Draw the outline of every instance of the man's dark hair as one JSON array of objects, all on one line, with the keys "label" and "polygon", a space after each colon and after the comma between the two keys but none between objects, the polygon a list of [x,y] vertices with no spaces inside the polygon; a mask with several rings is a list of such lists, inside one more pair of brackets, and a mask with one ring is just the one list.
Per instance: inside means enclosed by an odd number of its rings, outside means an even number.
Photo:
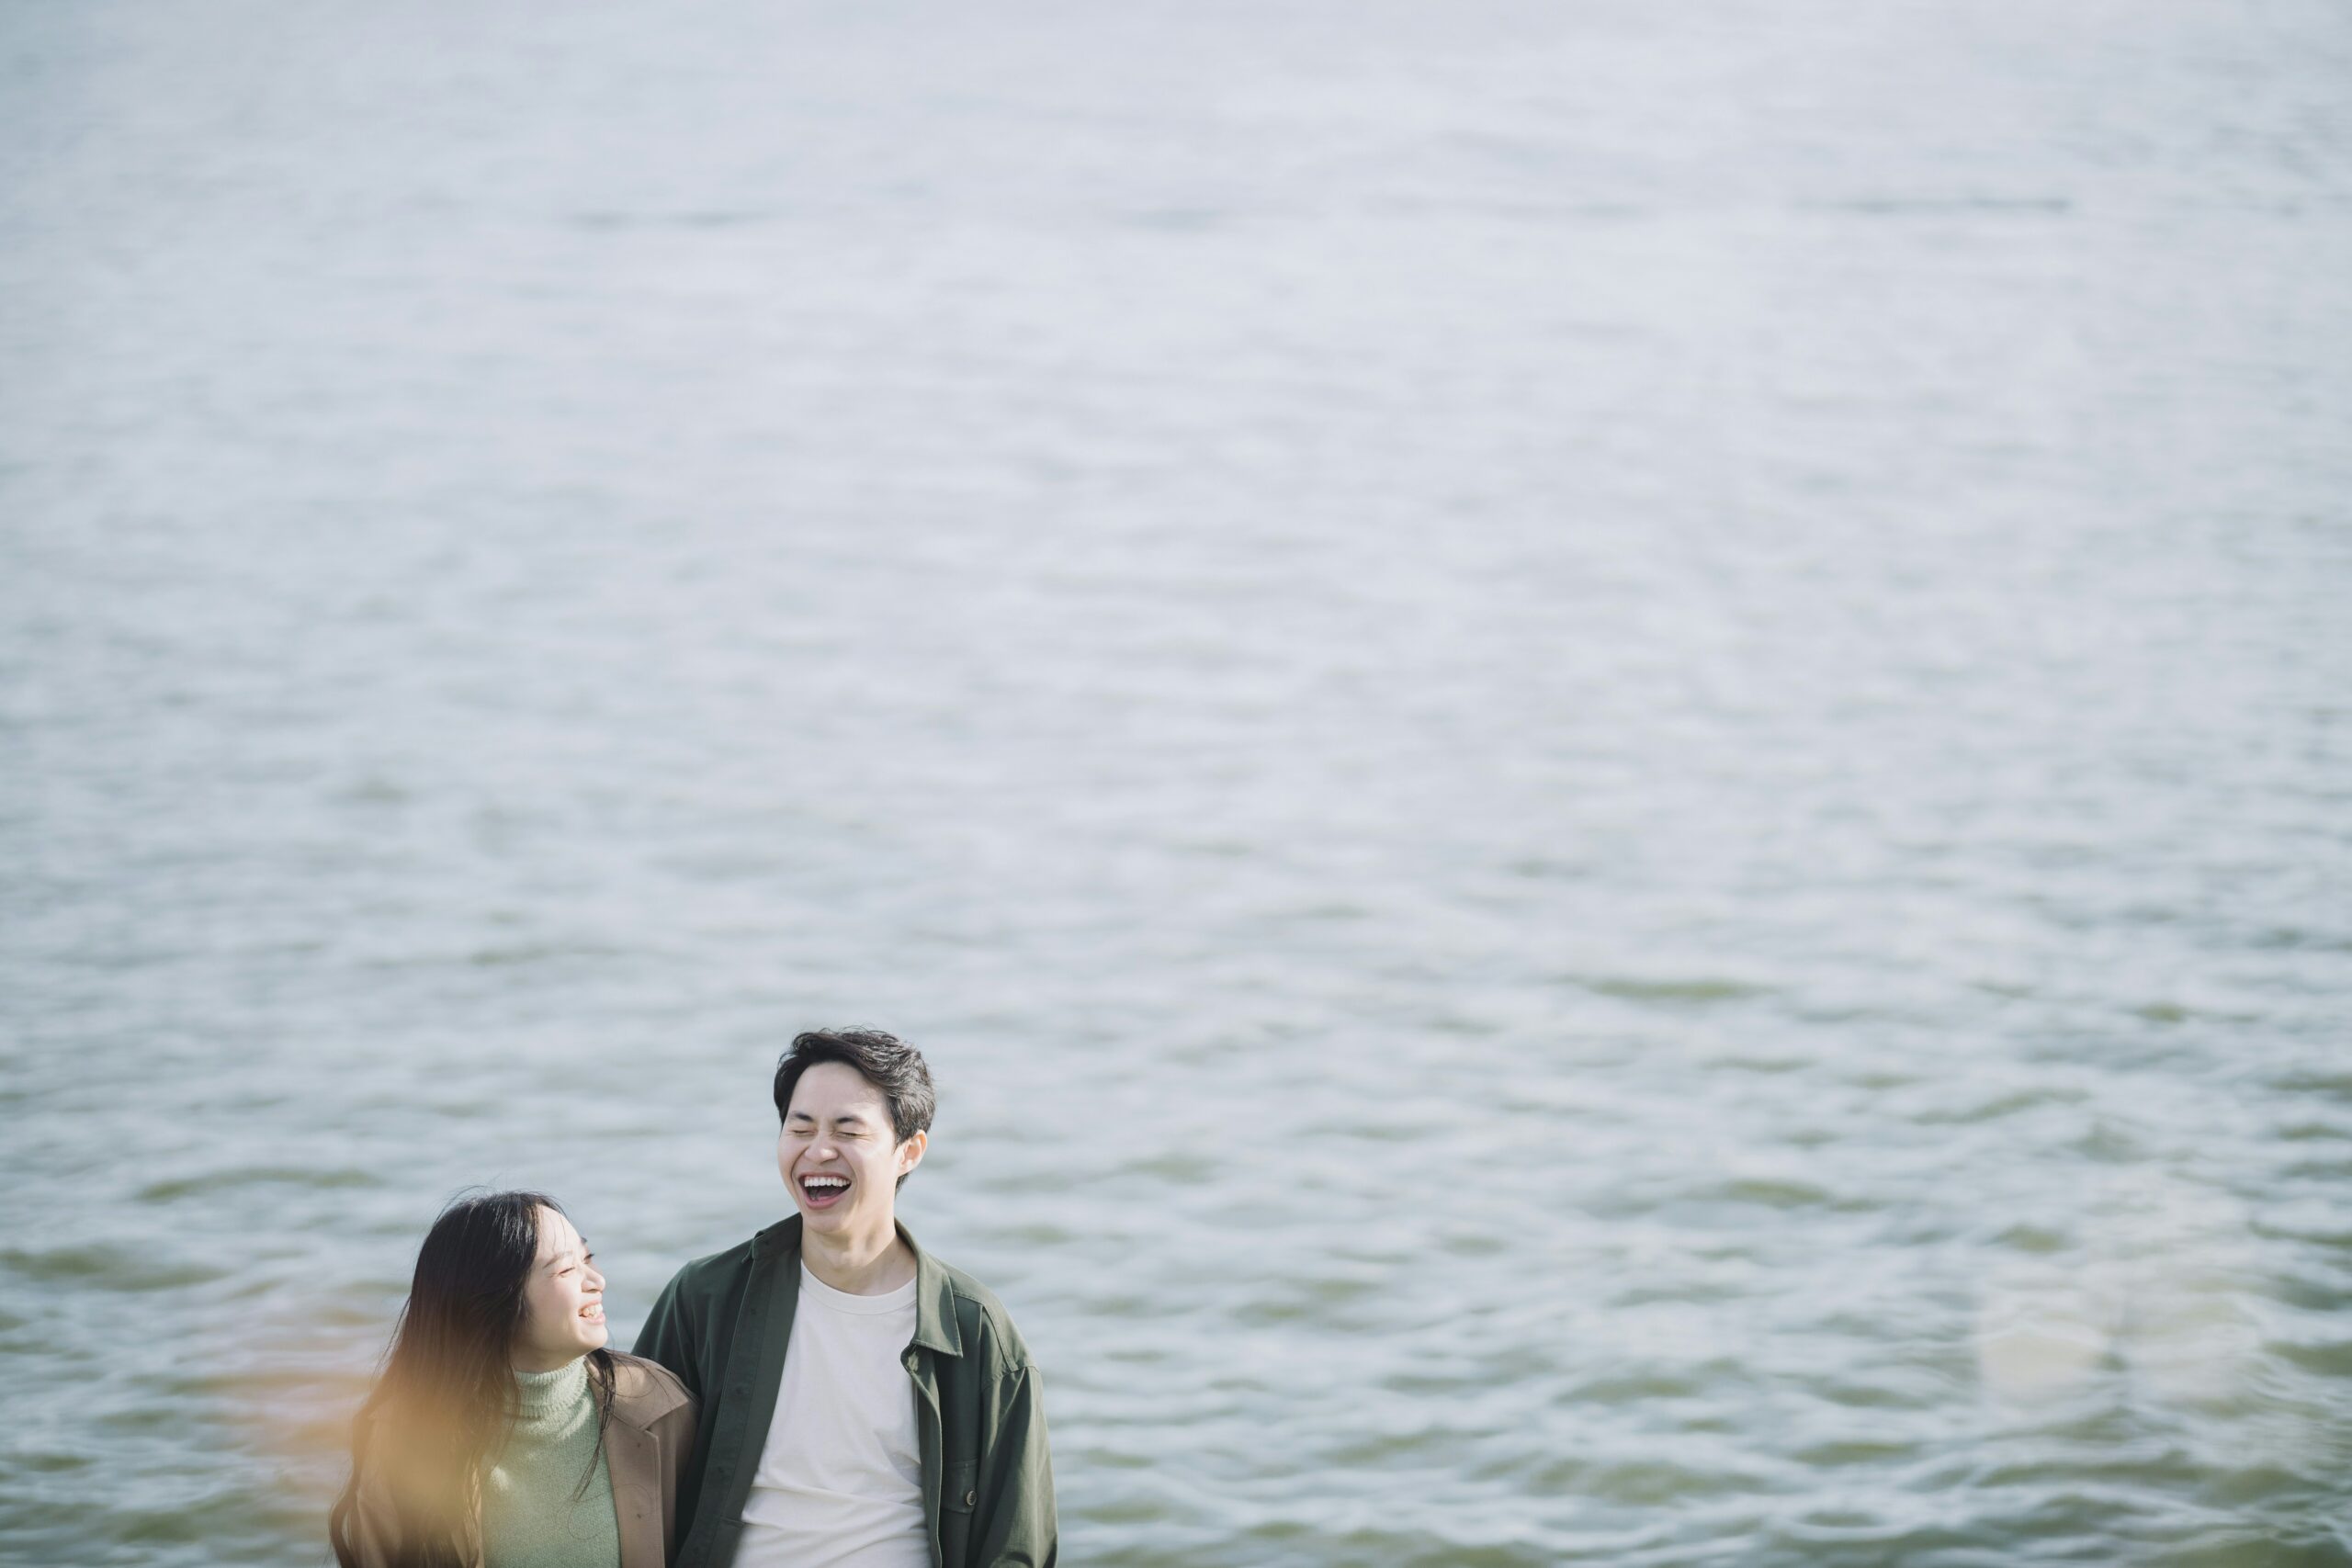
[{"label": "man's dark hair", "polygon": [[787,1117],[792,1096],[799,1078],[809,1067],[824,1062],[838,1062],[851,1066],[883,1094],[890,1108],[896,1144],[903,1144],[919,1132],[928,1132],[936,1108],[936,1097],[926,1063],[919,1051],[883,1031],[857,1029],[808,1031],[797,1035],[779,1059],[774,1081],[774,1100],[781,1122]]}]

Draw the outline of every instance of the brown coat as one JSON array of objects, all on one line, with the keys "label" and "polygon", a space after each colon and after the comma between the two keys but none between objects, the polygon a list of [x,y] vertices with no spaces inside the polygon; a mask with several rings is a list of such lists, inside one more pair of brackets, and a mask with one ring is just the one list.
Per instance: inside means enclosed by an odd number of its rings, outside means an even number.
[{"label": "brown coat", "polygon": [[[615,1396],[604,1438],[618,1529],[621,1568],[665,1568],[676,1545],[677,1483],[695,1440],[695,1404],[676,1377],[657,1363],[615,1351]],[[394,1514],[387,1485],[379,1475],[363,1476],[356,1501],[352,1537],[363,1568],[389,1568]],[[461,1544],[467,1568],[483,1568],[483,1551],[477,1525]]]}]

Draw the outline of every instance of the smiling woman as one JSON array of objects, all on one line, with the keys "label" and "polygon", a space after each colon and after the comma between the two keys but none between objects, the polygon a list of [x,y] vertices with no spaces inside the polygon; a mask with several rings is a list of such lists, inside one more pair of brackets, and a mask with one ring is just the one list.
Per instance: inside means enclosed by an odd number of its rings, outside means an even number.
[{"label": "smiling woman", "polygon": [[672,1544],[677,1475],[693,1443],[695,1406],[676,1379],[660,1366],[607,1350],[602,1279],[587,1245],[560,1206],[541,1193],[504,1192],[459,1199],[437,1218],[420,1250],[411,1290],[376,1385],[353,1425],[353,1472],[330,1516],[330,1540],[344,1568],[662,1568]]}]

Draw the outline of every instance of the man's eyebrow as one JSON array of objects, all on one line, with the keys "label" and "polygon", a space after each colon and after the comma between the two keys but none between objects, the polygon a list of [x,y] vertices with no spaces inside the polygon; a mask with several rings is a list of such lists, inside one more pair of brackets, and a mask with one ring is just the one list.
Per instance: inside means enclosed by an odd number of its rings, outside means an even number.
[{"label": "man's eyebrow", "polygon": [[548,1267],[551,1269],[559,1268],[576,1258],[588,1255],[589,1250],[586,1238],[582,1236],[578,1249],[565,1249],[548,1259]]}]

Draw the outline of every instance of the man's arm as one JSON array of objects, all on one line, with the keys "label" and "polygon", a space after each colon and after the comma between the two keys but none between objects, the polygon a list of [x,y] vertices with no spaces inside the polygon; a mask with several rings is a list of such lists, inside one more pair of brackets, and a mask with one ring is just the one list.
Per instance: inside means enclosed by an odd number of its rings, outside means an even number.
[{"label": "man's arm", "polygon": [[698,1325],[694,1322],[680,1287],[686,1271],[682,1269],[666,1285],[649,1314],[634,1345],[632,1354],[662,1365],[678,1377],[699,1405],[705,1403],[700,1354],[705,1348]]},{"label": "man's arm", "polygon": [[1023,1365],[1007,1369],[999,1379],[991,1411],[990,1434],[980,1457],[978,1497],[968,1562],[975,1568],[1055,1568],[1057,1551],[1057,1529],[1046,1427],[1036,1367]]}]

